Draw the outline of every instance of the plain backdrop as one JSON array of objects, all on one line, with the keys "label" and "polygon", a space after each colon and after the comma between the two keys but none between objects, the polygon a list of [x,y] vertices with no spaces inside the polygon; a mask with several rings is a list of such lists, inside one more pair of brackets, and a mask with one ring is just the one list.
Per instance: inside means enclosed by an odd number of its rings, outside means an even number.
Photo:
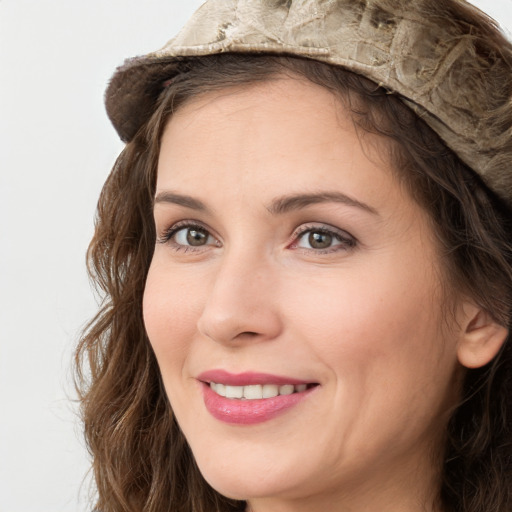
[{"label": "plain backdrop", "polygon": [[[90,480],[86,475],[89,463],[76,413],[71,373],[72,352],[81,328],[96,310],[96,303],[85,273],[85,251],[93,230],[94,208],[102,185],[122,145],[104,113],[102,93],[114,69],[127,57],[145,53],[160,47],[177,32],[202,0],[0,0],[0,512],[79,512],[92,510],[89,500]],[[512,0],[479,0],[474,3],[496,18],[510,32],[512,28]]]}]

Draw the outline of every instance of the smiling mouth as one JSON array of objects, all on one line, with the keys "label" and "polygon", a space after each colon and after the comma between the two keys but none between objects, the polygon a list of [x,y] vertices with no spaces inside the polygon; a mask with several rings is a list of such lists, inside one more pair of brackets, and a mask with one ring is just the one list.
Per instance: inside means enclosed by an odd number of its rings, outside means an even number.
[{"label": "smiling mouth", "polygon": [[282,385],[274,384],[264,384],[262,385],[256,384],[240,386],[227,385],[222,383],[208,382],[207,385],[219,396],[231,399],[246,400],[258,400],[272,398],[279,396],[289,395],[303,392],[317,385],[318,384],[286,384]]},{"label": "smiling mouth", "polygon": [[235,374],[221,370],[211,370],[198,375],[198,380],[202,385],[204,403],[207,410],[214,418],[223,422],[234,425],[251,425],[265,422],[283,414],[289,409],[296,406],[310,397],[321,384],[313,382],[307,382],[287,377],[255,372],[247,372]]}]

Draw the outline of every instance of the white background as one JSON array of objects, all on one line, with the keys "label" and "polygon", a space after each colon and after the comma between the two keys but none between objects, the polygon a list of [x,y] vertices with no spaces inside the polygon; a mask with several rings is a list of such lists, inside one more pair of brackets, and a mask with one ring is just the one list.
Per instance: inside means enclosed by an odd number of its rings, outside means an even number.
[{"label": "white background", "polygon": [[[88,500],[87,458],[72,397],[71,357],[80,329],[95,310],[95,302],[86,276],[84,254],[92,233],[95,204],[104,180],[122,146],[103,111],[103,92],[112,71],[127,57],[145,53],[161,47],[177,31],[202,0],[0,0],[0,512],[69,512],[91,510]],[[474,3],[490,14],[512,32],[512,0],[479,0]]]}]

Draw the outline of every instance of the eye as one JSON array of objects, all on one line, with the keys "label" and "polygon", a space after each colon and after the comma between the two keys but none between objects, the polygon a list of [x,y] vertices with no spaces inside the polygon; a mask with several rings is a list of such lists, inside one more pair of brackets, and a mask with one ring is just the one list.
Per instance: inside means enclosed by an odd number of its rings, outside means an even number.
[{"label": "eye", "polygon": [[210,245],[220,246],[220,244],[204,226],[192,224],[179,223],[170,227],[157,241],[161,243],[167,243],[177,249],[183,248],[199,248]]},{"label": "eye", "polygon": [[214,238],[204,229],[199,227],[187,227],[178,230],[174,234],[174,240],[178,245],[201,246],[205,245]]},{"label": "eye", "polygon": [[340,230],[331,229],[321,226],[309,227],[305,226],[296,236],[296,241],[293,245],[293,247],[301,248],[318,251],[339,250],[348,249],[353,248],[356,244],[356,240],[349,234]]},{"label": "eye", "polygon": [[301,246],[305,246],[305,242],[307,239],[307,243],[311,248],[318,249],[324,249],[329,247],[332,245],[334,237],[331,234],[323,232],[317,232],[311,231],[307,234],[307,238],[305,235],[302,236],[298,245]]}]

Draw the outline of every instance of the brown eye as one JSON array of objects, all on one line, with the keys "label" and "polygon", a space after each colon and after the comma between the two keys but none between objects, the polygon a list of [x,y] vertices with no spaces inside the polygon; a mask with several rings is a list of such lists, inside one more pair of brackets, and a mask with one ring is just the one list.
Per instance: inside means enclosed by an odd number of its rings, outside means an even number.
[{"label": "brown eye", "polygon": [[205,245],[208,241],[208,237],[209,237],[208,233],[204,230],[195,228],[187,228],[186,231],[186,238],[188,245],[193,246],[200,246]]},{"label": "brown eye", "polygon": [[304,229],[301,233],[297,235],[297,240],[295,247],[306,249],[310,251],[318,251],[319,254],[328,250],[334,251],[351,249],[356,246],[356,240],[349,233],[335,228],[321,227],[312,227],[308,229]]},{"label": "brown eye", "polygon": [[331,234],[320,232],[315,232],[313,231],[309,233],[308,240],[310,247],[316,249],[324,249],[329,247],[332,245],[333,237]]},{"label": "brown eye", "polygon": [[165,241],[177,246],[194,247],[198,248],[209,245],[213,245],[218,246],[219,244],[217,240],[213,237],[207,229],[200,226],[192,225],[180,227],[171,230],[165,239]]}]

